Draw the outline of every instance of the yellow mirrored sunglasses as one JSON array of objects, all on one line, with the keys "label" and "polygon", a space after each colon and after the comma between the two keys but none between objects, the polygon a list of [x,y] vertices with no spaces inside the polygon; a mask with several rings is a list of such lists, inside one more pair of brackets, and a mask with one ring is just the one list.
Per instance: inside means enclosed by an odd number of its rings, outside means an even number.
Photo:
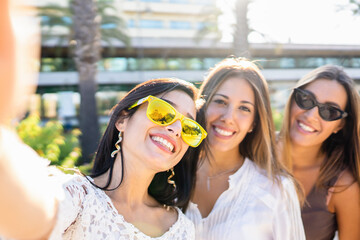
[{"label": "yellow mirrored sunglasses", "polygon": [[142,104],[143,103],[148,102],[148,105],[146,113],[147,117],[154,123],[161,126],[165,126],[169,125],[173,123],[177,120],[181,121],[182,130],[181,134],[183,141],[192,147],[197,147],[207,135],[207,133],[200,124],[190,118],[186,117],[175,109],[172,105],[165,101],[156,97],[149,95],[150,96],[141,99],[137,101],[128,108],[131,109]]}]

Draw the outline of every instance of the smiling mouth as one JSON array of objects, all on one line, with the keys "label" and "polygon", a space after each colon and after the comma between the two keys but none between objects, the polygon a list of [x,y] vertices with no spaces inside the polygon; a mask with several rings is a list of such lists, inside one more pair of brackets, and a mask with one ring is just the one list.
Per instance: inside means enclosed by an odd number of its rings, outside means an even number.
[{"label": "smiling mouth", "polygon": [[232,131],[228,131],[221,129],[217,127],[214,127],[215,132],[216,132],[221,135],[224,136],[229,136],[233,135],[233,132]]},{"label": "smiling mouth", "polygon": [[171,143],[165,139],[161,137],[157,136],[152,136],[151,139],[168,149],[171,152],[175,152],[173,151],[175,147],[172,143]]},{"label": "smiling mouth", "polygon": [[314,133],[312,132],[316,132],[317,131],[313,128],[309,126],[304,124],[305,123],[299,122],[298,121],[298,126],[303,130],[307,132]]}]

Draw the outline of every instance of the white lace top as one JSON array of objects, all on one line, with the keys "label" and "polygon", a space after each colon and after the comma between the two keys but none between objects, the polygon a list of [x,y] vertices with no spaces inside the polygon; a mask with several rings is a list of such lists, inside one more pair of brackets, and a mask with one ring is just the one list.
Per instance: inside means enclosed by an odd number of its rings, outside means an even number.
[{"label": "white lace top", "polygon": [[251,160],[245,159],[244,163],[238,171],[229,177],[229,188],[219,196],[211,212],[206,218],[202,218],[201,214],[196,204],[190,203],[185,215],[195,223],[196,235],[196,240],[217,240],[221,239],[232,240],[236,240],[240,239],[245,240],[267,240],[271,239],[282,240],[305,240],[304,231],[301,216],[299,203],[293,183],[288,178],[281,178],[282,190],[278,184],[275,184],[267,177],[265,172],[257,167]]},{"label": "white lace top", "polygon": [[168,231],[161,236],[156,238],[149,237],[143,233],[132,224],[126,221],[118,212],[105,192],[91,185],[85,177],[79,176],[67,176],[67,180],[63,186],[64,190],[64,198],[60,200],[56,224],[49,239],[53,240],[62,239],[76,240],[81,239],[92,240],[109,240],[118,239],[149,240],[153,239],[160,240],[183,240],[194,239],[194,226],[192,222],[186,218],[184,214],[177,208],[178,215],[178,219]]}]

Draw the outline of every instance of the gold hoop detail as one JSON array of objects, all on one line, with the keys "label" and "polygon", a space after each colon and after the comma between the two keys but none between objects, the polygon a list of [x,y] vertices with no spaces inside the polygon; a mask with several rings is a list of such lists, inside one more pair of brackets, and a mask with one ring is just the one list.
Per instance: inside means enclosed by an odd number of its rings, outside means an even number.
[{"label": "gold hoop detail", "polygon": [[111,157],[114,158],[115,155],[120,151],[121,147],[119,144],[121,143],[122,139],[122,133],[123,132],[119,131],[118,138],[119,138],[117,142],[116,141],[115,146],[116,150],[115,150],[111,153]]}]

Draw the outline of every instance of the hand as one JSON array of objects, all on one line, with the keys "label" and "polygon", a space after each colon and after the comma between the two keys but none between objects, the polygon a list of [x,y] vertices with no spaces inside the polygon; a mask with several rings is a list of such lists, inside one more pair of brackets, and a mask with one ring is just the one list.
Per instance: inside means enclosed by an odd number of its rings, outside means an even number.
[{"label": "hand", "polygon": [[38,24],[34,24],[34,19],[29,13],[34,11],[28,8],[20,5],[22,1],[14,1],[4,0],[0,2],[0,31],[1,35],[0,48],[0,74],[1,78],[0,85],[0,125],[9,124],[9,121],[24,111],[29,96],[34,90],[36,85],[35,82],[38,65],[40,44],[39,37]]}]

